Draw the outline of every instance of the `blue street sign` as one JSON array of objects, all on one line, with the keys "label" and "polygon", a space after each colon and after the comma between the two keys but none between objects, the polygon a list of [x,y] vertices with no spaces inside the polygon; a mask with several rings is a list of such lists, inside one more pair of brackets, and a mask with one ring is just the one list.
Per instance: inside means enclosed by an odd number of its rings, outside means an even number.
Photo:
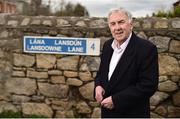
[{"label": "blue street sign", "polygon": [[59,54],[63,54],[80,55],[99,55],[100,53],[100,39],[96,38],[78,38],[60,37],[46,37],[28,36],[24,36],[24,52],[35,53],[42,53]]}]

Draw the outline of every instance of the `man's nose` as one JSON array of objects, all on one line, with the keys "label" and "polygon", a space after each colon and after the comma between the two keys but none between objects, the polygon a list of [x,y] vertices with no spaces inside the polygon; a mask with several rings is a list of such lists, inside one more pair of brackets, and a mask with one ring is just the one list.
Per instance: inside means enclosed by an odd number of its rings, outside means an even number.
[{"label": "man's nose", "polygon": [[121,30],[121,25],[117,24],[115,26],[115,30]]}]

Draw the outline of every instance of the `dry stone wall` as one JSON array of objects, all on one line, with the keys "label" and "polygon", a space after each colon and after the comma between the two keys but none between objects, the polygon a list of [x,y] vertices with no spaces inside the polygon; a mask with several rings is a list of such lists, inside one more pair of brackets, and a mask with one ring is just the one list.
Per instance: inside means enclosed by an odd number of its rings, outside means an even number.
[{"label": "dry stone wall", "polygon": [[[34,17],[6,15],[1,15],[0,18],[0,92],[0,112],[7,110],[20,111],[25,115],[35,114],[40,115],[44,115],[48,117],[100,117],[100,111],[99,104],[94,101],[93,96],[94,78],[98,69],[100,61],[99,56],[82,56],[46,54],[41,54],[23,53],[23,36],[27,35],[36,36],[57,36],[93,38],[101,38],[101,49],[104,42],[111,37],[110,31],[109,31],[106,18],[70,17],[54,17],[50,16],[48,17],[40,16]],[[180,83],[180,19],[178,18],[173,19],[147,18],[145,19],[135,19],[134,24],[134,30],[137,35],[154,43],[158,47],[159,57],[159,83],[158,91],[152,96],[150,101],[151,105],[151,117],[180,117],[180,89],[179,91]]]}]

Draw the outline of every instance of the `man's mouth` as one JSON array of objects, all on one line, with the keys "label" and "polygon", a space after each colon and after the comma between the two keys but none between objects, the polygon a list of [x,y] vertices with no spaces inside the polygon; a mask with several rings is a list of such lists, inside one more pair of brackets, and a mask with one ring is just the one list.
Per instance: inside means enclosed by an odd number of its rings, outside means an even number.
[{"label": "man's mouth", "polygon": [[115,35],[122,35],[123,33],[123,31],[118,31],[120,32],[115,32]]}]

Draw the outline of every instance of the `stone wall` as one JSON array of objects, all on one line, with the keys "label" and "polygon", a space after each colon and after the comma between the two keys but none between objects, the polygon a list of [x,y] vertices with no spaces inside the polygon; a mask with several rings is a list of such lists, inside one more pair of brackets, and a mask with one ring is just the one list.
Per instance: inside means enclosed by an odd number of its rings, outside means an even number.
[{"label": "stone wall", "polygon": [[[101,38],[101,49],[105,40],[109,39],[111,36],[107,25],[107,21],[105,18],[63,17],[46,17],[40,16],[36,17],[18,16],[1,16],[0,17],[0,93],[0,113],[4,110],[22,111],[23,115],[35,114],[40,115],[44,115],[48,117],[100,117],[100,109],[98,104],[93,99],[93,81],[99,66],[100,59],[99,56],[79,56],[67,55],[39,54],[23,53],[23,36],[27,35],[38,36],[59,36],[74,37]],[[158,48],[159,56],[160,73],[158,90],[151,99],[151,117],[180,117],[180,89],[179,91],[180,83],[180,18],[172,19],[167,19],[147,18],[145,19],[135,19],[134,25],[136,34],[156,44]]]}]

